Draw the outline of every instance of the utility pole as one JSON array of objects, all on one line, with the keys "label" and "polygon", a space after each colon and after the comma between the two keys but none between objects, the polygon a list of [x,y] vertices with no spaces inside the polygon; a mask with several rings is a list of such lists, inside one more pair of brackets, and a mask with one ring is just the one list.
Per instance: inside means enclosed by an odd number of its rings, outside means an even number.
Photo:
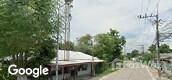
[{"label": "utility pole", "polygon": [[[73,0],[64,0],[65,4],[63,5],[65,6],[64,13],[64,23],[65,21],[64,26],[64,43],[65,47],[64,54],[64,60],[67,60],[68,62],[70,55],[69,48],[70,34],[70,22],[72,17],[71,14],[71,9]],[[62,79],[64,79],[64,67],[62,67]]]},{"label": "utility pole", "polygon": [[91,50],[92,57],[91,68],[91,72],[92,76],[95,76],[95,68],[94,63],[95,65],[94,60],[94,54],[92,50],[93,48],[94,40],[92,39],[88,41],[89,47]]},{"label": "utility pole", "polygon": [[145,53],[144,48],[145,50],[144,45],[138,45],[136,46],[140,46],[142,50],[142,54],[144,54]]},{"label": "utility pole", "polygon": [[137,17],[141,19],[151,18],[155,18],[156,30],[156,49],[158,62],[159,67],[158,71],[159,79],[161,76],[161,69],[160,56],[159,49],[160,45],[159,47],[160,43],[158,42],[160,42],[159,38],[160,38],[159,34],[160,36],[159,31],[159,22],[160,24],[159,13],[158,8],[157,6],[157,11],[156,15],[150,14],[152,15],[149,15],[145,14],[144,16],[140,15]]},{"label": "utility pole", "polygon": [[[58,78],[58,69],[59,69],[58,65],[58,61],[59,57],[58,59],[59,46],[59,34],[60,28],[58,27],[58,32],[56,34],[57,38],[56,36],[57,43],[57,47],[56,56],[56,80],[58,80],[59,76]],[[60,6],[57,7],[58,13],[57,12],[58,17],[57,15],[58,20],[58,24],[59,26],[60,21],[59,17],[60,19],[60,7],[61,7],[59,2],[58,5]]]},{"label": "utility pole", "polygon": [[[120,67],[124,68],[126,55],[127,55],[126,50],[126,43],[123,47],[123,52],[122,57],[123,55],[122,60],[122,66]],[[112,64],[113,64],[113,63],[112,62]]]},{"label": "utility pole", "polygon": [[69,48],[70,34],[70,22],[72,18],[71,13],[71,8],[74,7],[70,4],[74,1],[72,0],[65,0],[65,22],[64,27],[65,25],[64,34],[64,41],[65,47],[64,54],[64,58],[65,60],[69,60],[69,55],[70,57],[69,52]]},{"label": "utility pole", "polygon": [[[65,29],[64,33],[65,31],[64,40],[65,40],[64,43],[66,45],[66,42],[70,40],[70,26],[71,16],[72,18],[71,13],[71,7],[72,5],[71,4],[73,0],[64,0],[63,2],[66,2],[63,4],[62,2],[62,6],[60,2],[60,1],[56,4],[60,5],[58,6],[57,7],[58,14],[57,12],[58,16],[57,15],[58,20],[58,23],[60,23],[61,8],[65,6],[65,13],[64,11],[65,16],[65,20],[64,24],[66,25],[64,25],[65,27],[64,31]],[[58,65],[58,59],[59,55],[58,57],[59,46],[59,42],[60,38],[59,40],[60,35],[59,30],[60,32],[60,28],[58,27],[58,31],[56,35],[57,36],[56,41],[57,39],[57,46],[56,61],[56,80],[58,80],[58,68],[59,70]],[[67,53],[67,59],[69,58],[69,51],[67,51],[68,55]],[[66,51],[64,49],[65,53],[64,51],[64,55],[65,55],[66,55]],[[66,57],[64,56],[64,59],[66,59]],[[67,49],[66,47],[64,48]],[[59,26],[59,24],[57,25]],[[62,41],[62,38],[61,39]]]}]

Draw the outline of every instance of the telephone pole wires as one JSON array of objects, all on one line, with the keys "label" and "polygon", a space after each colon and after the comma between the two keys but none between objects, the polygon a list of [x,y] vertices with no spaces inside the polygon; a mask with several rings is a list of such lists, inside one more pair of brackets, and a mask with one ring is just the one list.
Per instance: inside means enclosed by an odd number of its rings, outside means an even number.
[{"label": "telephone pole wires", "polygon": [[159,49],[160,45],[160,41],[159,37],[160,39],[159,28],[159,24],[161,20],[159,18],[159,13],[158,8],[157,6],[157,11],[156,15],[150,14],[152,15],[149,15],[145,14],[144,16],[140,15],[137,17],[141,19],[151,18],[155,18],[155,21],[154,19],[156,26],[156,47],[157,57],[158,61],[157,61],[160,67],[158,70],[158,74],[160,78],[161,76],[161,72],[160,68],[161,70],[160,57]]}]

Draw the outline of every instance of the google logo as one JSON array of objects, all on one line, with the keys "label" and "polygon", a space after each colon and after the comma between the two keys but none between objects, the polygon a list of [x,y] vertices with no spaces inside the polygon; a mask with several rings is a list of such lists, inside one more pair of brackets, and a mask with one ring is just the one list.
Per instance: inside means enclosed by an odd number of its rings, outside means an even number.
[{"label": "google logo", "polygon": [[35,68],[31,69],[32,68],[28,68],[24,69],[26,68],[21,68],[17,69],[17,65],[13,64],[14,65],[10,65],[8,68],[8,72],[12,75],[18,75],[16,74],[23,75],[31,75],[35,78],[37,78],[41,75],[48,75],[49,69],[47,68],[43,68],[41,64],[39,68]]}]

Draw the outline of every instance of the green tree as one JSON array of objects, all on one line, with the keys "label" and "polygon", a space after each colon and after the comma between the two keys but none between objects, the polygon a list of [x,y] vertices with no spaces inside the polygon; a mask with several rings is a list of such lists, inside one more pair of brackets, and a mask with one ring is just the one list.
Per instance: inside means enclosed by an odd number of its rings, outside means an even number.
[{"label": "green tree", "polygon": [[73,42],[69,41],[65,42],[67,43],[59,43],[59,49],[62,50],[69,50],[74,51],[74,49],[75,47]]},{"label": "green tree", "polygon": [[98,65],[100,66],[96,68],[98,72],[102,72],[108,70],[110,66],[109,67],[109,63],[111,63],[114,59],[119,58],[117,59],[122,59],[122,54],[121,56],[123,46],[125,43],[126,42],[124,37],[119,35],[119,32],[115,30],[110,29],[110,32],[99,34],[97,34],[94,38],[94,42],[92,43],[94,43],[92,51],[94,56],[98,57],[99,58],[104,60],[104,64],[103,62],[102,65]]},{"label": "green tree", "polygon": [[145,61],[150,61],[154,59],[155,59],[155,55],[151,53],[146,53],[142,56],[142,60]]},{"label": "green tree", "polygon": [[41,0],[43,1],[35,0],[24,0],[26,1],[20,0],[2,0],[1,3],[0,10],[1,8],[0,20],[1,18],[0,31],[0,41],[1,45],[0,46],[1,56],[6,55],[12,55],[20,52],[20,53],[25,51],[31,48],[38,47],[40,47],[39,43],[43,42],[42,41],[47,39],[51,37],[50,35],[52,35],[54,30],[53,31],[52,23],[49,21],[52,16],[50,14],[51,9],[50,7],[51,1]]},{"label": "green tree", "polygon": [[88,34],[87,34],[81,37],[77,40],[77,43],[75,47],[75,50],[78,51],[88,54],[92,55],[91,54],[91,47],[89,46],[92,46],[88,43],[91,42],[92,36]]},{"label": "green tree", "polygon": [[139,55],[139,51],[135,49],[131,51],[132,52],[127,54],[127,55],[129,59],[136,57]]},{"label": "green tree", "polygon": [[153,45],[149,46],[148,50],[152,53],[155,53],[156,49],[156,45],[152,44]]},{"label": "green tree", "polygon": [[[125,38],[125,37],[119,35],[119,32],[115,30],[111,29],[110,30],[110,31],[106,33],[98,34],[95,36],[94,37],[88,34],[87,34],[83,36],[78,39],[77,40],[77,44],[75,45],[75,49],[76,51],[80,51],[90,55],[95,56],[101,59],[105,60],[105,63],[104,63],[100,65],[96,68],[98,72],[101,72],[107,70],[109,68],[109,64],[106,63],[109,63],[116,58],[122,59],[121,53],[124,44],[126,43]],[[92,42],[92,45],[89,43]],[[100,67],[101,66],[103,67]]]},{"label": "green tree", "polygon": [[166,44],[162,44],[160,47],[160,53],[170,53],[171,51],[170,47],[168,47],[170,46]]},{"label": "green tree", "polygon": [[[170,49],[169,45],[165,44],[161,44],[159,49],[160,53],[168,53],[172,52],[172,49]],[[156,45],[152,44],[149,48],[148,50],[152,53],[156,53]]]},{"label": "green tree", "polygon": [[[7,64],[12,64],[12,63],[16,64],[20,67],[37,66],[37,64],[42,65],[40,64],[44,64],[48,62],[53,58],[55,53],[54,50],[56,48],[55,44],[56,40],[55,41],[56,36],[55,34],[59,32],[59,27],[61,26],[59,18],[57,14],[57,12],[56,8],[58,0],[1,0],[0,3],[0,58],[6,57],[8,56],[12,56],[12,60]],[[36,64],[30,65],[33,63],[34,63]],[[35,63],[37,61],[39,63]]]},{"label": "green tree", "polygon": [[121,53],[122,47],[125,43],[125,38],[119,35],[119,32],[115,30],[110,29],[110,32],[102,34],[98,34],[95,36],[95,40],[94,44],[95,43],[93,51],[94,55],[95,55],[101,59],[106,60],[104,61],[110,62],[114,59],[116,58],[120,58],[122,51]]}]

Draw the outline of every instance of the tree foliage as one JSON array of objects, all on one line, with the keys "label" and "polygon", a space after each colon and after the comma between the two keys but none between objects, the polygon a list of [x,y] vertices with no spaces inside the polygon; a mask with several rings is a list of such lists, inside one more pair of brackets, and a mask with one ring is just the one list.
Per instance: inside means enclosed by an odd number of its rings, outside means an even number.
[{"label": "tree foliage", "polygon": [[[92,36],[88,34],[85,35],[81,37],[77,40],[77,44],[75,45],[75,49],[76,51],[80,51],[90,55],[95,56],[108,62],[110,62],[114,59],[117,58],[121,58],[121,51],[124,44],[126,43],[125,38],[125,37],[119,35],[119,32],[115,30],[111,29],[110,30],[110,31],[106,33],[98,34],[96,36]],[[89,43],[92,42],[92,44]]]},{"label": "tree foliage", "polygon": [[77,40],[77,45],[76,43],[75,50],[78,51],[83,52],[87,54],[91,54],[91,46],[93,46],[88,43],[92,41],[91,40],[93,37],[91,35],[87,34],[81,37]]},{"label": "tree foliage", "polygon": [[129,59],[139,56],[139,51],[135,49],[130,52],[132,53],[127,53],[127,56]]},{"label": "tree foliage", "polygon": [[[159,49],[160,53],[168,53],[172,52],[172,49],[170,49],[170,46],[166,44],[162,44],[162,46],[161,44]],[[152,44],[148,49],[151,53],[156,53],[156,45]]]},{"label": "tree foliage", "polygon": [[151,44],[153,45],[149,46],[148,50],[152,53],[155,53],[156,49],[156,45]]},{"label": "tree foliage", "polygon": [[92,36],[88,34],[87,34],[83,36],[78,39],[77,38],[77,43],[74,47],[74,50],[82,52],[88,54],[92,56],[98,57],[100,59],[104,60],[104,63],[100,64],[96,67],[96,71],[99,73],[100,73],[107,70],[110,66],[109,67],[109,63],[111,63],[115,58],[122,59],[122,54],[121,56],[122,50],[122,49],[125,43],[126,43],[125,38],[125,37],[119,35],[119,32],[115,30],[111,29],[110,30],[110,31],[106,33],[96,34],[98,35]]},{"label": "tree foliage", "polygon": [[65,42],[67,43],[59,43],[59,49],[62,50],[69,50],[74,51],[74,49],[75,47],[73,42],[69,41]]},{"label": "tree foliage", "polygon": [[162,44],[160,47],[160,53],[168,53],[172,52],[172,49],[170,49],[170,46],[166,44]]},{"label": "tree foliage", "polygon": [[[54,56],[55,55],[55,51],[54,51],[56,47],[55,42],[56,42],[55,38],[56,36],[55,34],[59,32],[59,27],[61,27],[60,21],[58,16],[57,13],[57,8],[56,8],[58,0],[0,0],[0,58],[3,58],[8,56],[12,57],[12,59],[9,64],[13,63],[17,64],[20,67],[35,66],[48,63]],[[34,63],[33,65],[31,64]]]},{"label": "tree foliage", "polygon": [[155,54],[150,53],[146,53],[142,56],[142,60],[145,61],[150,61],[154,59],[155,59],[156,55],[155,57]]},{"label": "tree foliage", "polygon": [[99,57],[99,58],[104,60],[108,62],[110,62],[116,58],[120,58],[122,51],[121,53],[122,47],[125,43],[125,38],[121,36],[120,36],[118,31],[114,30],[111,29],[110,32],[101,34],[97,34],[95,37],[95,44],[93,48],[93,52],[95,56]]}]

